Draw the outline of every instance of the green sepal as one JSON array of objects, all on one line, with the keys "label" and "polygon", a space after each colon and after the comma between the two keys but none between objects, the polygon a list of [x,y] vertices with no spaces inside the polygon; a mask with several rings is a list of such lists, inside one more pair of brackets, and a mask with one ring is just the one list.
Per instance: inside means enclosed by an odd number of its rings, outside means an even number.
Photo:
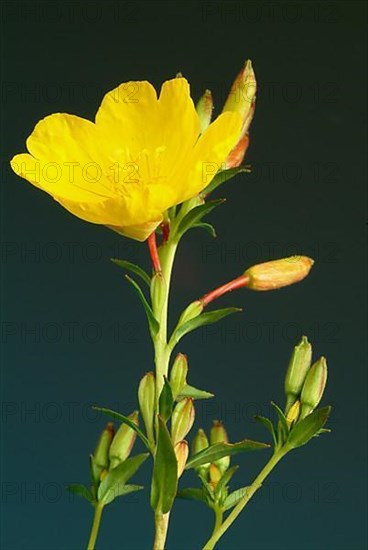
[{"label": "green sepal", "polygon": [[149,440],[144,434],[140,428],[129,418],[117,412],[107,408],[95,406],[91,408],[108,415],[115,419],[120,421],[126,424],[134,430],[138,436],[149,450],[151,449]]},{"label": "green sepal", "polygon": [[199,400],[200,399],[208,399],[214,397],[214,394],[211,393],[204,390],[201,390],[187,384],[182,388],[182,389],[180,393],[177,397],[178,401],[185,398],[190,398]]},{"label": "green sepal", "polygon": [[195,224],[191,227],[195,228],[199,228],[205,230],[208,234],[214,238],[216,238],[217,237],[215,228],[214,227],[214,226],[208,223],[202,222],[200,222]]},{"label": "green sepal", "polygon": [[225,500],[222,506],[222,510],[225,511],[233,507],[246,495],[248,490],[249,490],[249,487],[243,487],[236,490],[229,494],[227,498]]},{"label": "green sepal", "polygon": [[277,444],[277,438],[274,427],[270,419],[267,418],[259,415],[257,415],[254,417],[256,421],[264,425],[265,427],[269,432],[272,436],[274,445],[276,446]]},{"label": "green sepal", "polygon": [[283,412],[279,406],[274,402],[271,402],[271,404],[275,410],[279,419],[278,428],[277,446],[282,446],[286,441],[288,437],[289,431],[289,427],[285,416]]},{"label": "green sepal", "polygon": [[203,326],[215,323],[227,316],[233,313],[242,311],[242,308],[229,307],[204,313],[186,322],[182,325],[177,328],[173,334],[170,340],[169,345],[172,347],[179,342],[182,337],[188,333],[194,330]]},{"label": "green sepal", "polygon": [[269,448],[270,445],[246,439],[245,440],[232,444],[223,442],[212,445],[192,456],[187,463],[185,469],[195,468],[203,464],[211,463],[226,456],[231,456],[242,452],[259,450]]},{"label": "green sepal", "polygon": [[89,488],[82,484],[73,484],[68,486],[67,485],[67,490],[71,493],[87,500],[88,502],[92,503],[96,502]]},{"label": "green sepal", "polygon": [[177,233],[180,237],[184,235],[188,230],[200,222],[204,216],[208,214],[216,207],[226,201],[223,199],[218,199],[216,200],[210,201],[195,207],[190,210],[184,217],[179,224],[177,229]]},{"label": "green sepal", "polygon": [[177,491],[177,461],[170,435],[165,423],[158,415],[158,432],[157,445],[153,470],[151,490],[151,507],[156,511],[163,514],[167,513],[171,510]]},{"label": "green sepal", "polygon": [[159,399],[159,412],[160,416],[165,423],[171,417],[174,401],[174,400],[170,384],[165,376],[164,378],[164,383]]},{"label": "green sepal", "polygon": [[291,431],[286,444],[288,448],[294,449],[305,444],[318,434],[325,424],[331,411],[331,407],[327,406],[316,410],[295,425]]},{"label": "green sepal", "polygon": [[203,489],[207,494],[208,502],[214,503],[214,490],[212,485],[207,481],[206,476],[203,472],[199,471],[197,471],[198,476],[201,481],[203,488]]},{"label": "green sepal", "polygon": [[104,505],[110,503],[118,496],[132,492],[132,490],[124,489],[126,483],[136,472],[149,455],[149,453],[144,453],[128,458],[114,469],[109,471],[99,485],[98,494],[98,501],[103,503]]},{"label": "green sepal", "polygon": [[204,197],[208,196],[211,193],[218,187],[227,181],[235,176],[240,173],[247,172],[252,172],[249,168],[245,166],[241,166],[232,168],[220,171],[216,174],[209,185],[201,192],[201,196]]},{"label": "green sepal", "polygon": [[136,281],[126,274],[125,277],[132,285],[135,289],[142,304],[144,308],[147,318],[149,326],[150,331],[153,336],[157,334],[159,330],[159,323],[155,317],[151,308],[140,287]]},{"label": "green sepal", "polygon": [[178,491],[177,496],[179,498],[190,500],[194,500],[202,502],[206,504],[208,504],[208,500],[205,492],[203,488],[202,489],[198,488],[186,488]]},{"label": "green sepal", "polygon": [[90,453],[89,458],[90,472],[92,481],[94,485],[98,484],[99,483],[100,475],[103,469],[103,467],[97,464],[92,453],[91,455]]},{"label": "green sepal", "polygon": [[215,489],[215,497],[220,497],[222,492],[226,487],[230,481],[233,476],[239,468],[239,467],[240,466],[236,465],[227,470],[222,476],[219,481]]},{"label": "green sepal", "polygon": [[140,277],[150,288],[151,280],[148,274],[139,266],[135,264],[128,261],[114,258],[111,258],[111,260],[115,265],[133,273]]}]

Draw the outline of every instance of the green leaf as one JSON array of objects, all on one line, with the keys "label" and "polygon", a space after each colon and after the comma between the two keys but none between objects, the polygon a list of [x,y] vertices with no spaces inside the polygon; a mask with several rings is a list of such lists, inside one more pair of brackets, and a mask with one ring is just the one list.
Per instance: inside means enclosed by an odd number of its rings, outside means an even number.
[{"label": "green leaf", "polygon": [[275,447],[277,444],[277,439],[274,427],[270,419],[267,418],[259,415],[257,415],[254,417],[256,421],[264,425],[268,431],[269,431],[272,436]]},{"label": "green leaf", "polygon": [[165,376],[164,379],[164,383],[159,399],[159,411],[160,415],[165,423],[171,417],[174,400],[170,384]]},{"label": "green leaf", "polygon": [[128,458],[114,469],[109,471],[108,473],[101,482],[98,491],[98,501],[101,501],[105,504],[112,502],[116,497],[124,494],[124,490],[123,487],[126,483],[136,472],[149,455],[148,453],[143,453],[132,457]]},{"label": "green leaf", "polygon": [[240,488],[229,494],[224,503],[222,507],[223,511],[225,511],[233,507],[246,495],[248,490],[249,490],[249,487],[242,487],[244,488]]},{"label": "green leaf", "polygon": [[126,495],[143,489],[144,487],[139,485],[127,484],[120,484],[118,483],[113,490],[109,492],[109,493],[104,501],[105,505],[110,503],[118,497]]},{"label": "green leaf", "polygon": [[279,425],[278,436],[279,434],[278,443],[279,445],[283,445],[285,442],[288,436],[289,432],[289,427],[285,416],[283,412],[280,408],[275,402],[271,402],[271,404],[275,410],[278,416],[279,420]]},{"label": "green leaf", "polygon": [[177,491],[177,461],[169,432],[163,419],[158,416],[158,439],[153,471],[151,490],[151,506],[156,511],[164,514],[170,511],[174,501]]},{"label": "green leaf", "polygon": [[119,259],[111,258],[111,261],[116,265],[137,275],[138,276],[150,287],[151,281],[151,280],[148,274],[140,267],[139,266],[128,261]]},{"label": "green leaf", "polygon": [[129,418],[119,413],[107,408],[95,406],[93,406],[92,409],[99,411],[110,416],[115,419],[120,421],[126,424],[134,430],[148,449],[150,449],[150,444],[148,439],[136,424]]},{"label": "green leaf", "polygon": [[239,468],[237,465],[230,468],[223,474],[218,483],[215,490],[215,497],[216,497],[220,496],[223,490],[228,484],[233,476]]},{"label": "green leaf", "polygon": [[159,324],[153,313],[153,312],[142,291],[139,285],[132,278],[125,274],[126,279],[132,284],[136,291],[138,295],[145,310],[149,326],[150,331],[152,335],[156,335],[159,330]]},{"label": "green leaf", "polygon": [[214,238],[216,238],[217,237],[216,232],[214,226],[208,223],[202,222],[198,223],[197,223],[192,226],[194,228],[199,228],[204,230],[208,233]]},{"label": "green leaf", "polygon": [[242,311],[241,308],[230,307],[203,313],[197,317],[186,322],[177,329],[173,334],[170,341],[170,346],[174,347],[173,346],[178,343],[183,336],[192,331],[202,326],[212,324],[217,322],[230,314]]},{"label": "green leaf", "polygon": [[287,441],[287,446],[292,449],[299,447],[305,444],[318,434],[325,424],[331,411],[331,407],[327,406],[316,410],[295,425],[291,431]]},{"label": "green leaf", "polygon": [[178,397],[177,398],[178,401],[184,398],[201,399],[208,399],[214,397],[214,394],[211,393],[203,390],[201,390],[187,384],[182,388],[182,389]]},{"label": "green leaf", "polygon": [[224,202],[224,199],[218,199],[216,200],[207,202],[201,205],[195,207],[190,210],[184,217],[179,224],[177,231],[177,234],[181,237],[189,229],[200,222],[203,217],[209,213],[216,207]]},{"label": "green leaf", "polygon": [[270,445],[246,439],[235,444],[225,443],[219,443],[210,446],[197,453],[190,458],[187,463],[185,469],[195,468],[201,465],[209,462],[211,463],[226,456],[231,456],[242,452],[259,450],[269,448]]},{"label": "green leaf", "polygon": [[218,187],[233,177],[240,173],[247,172],[252,172],[249,168],[245,166],[241,166],[232,168],[225,170],[219,171],[214,177],[209,185],[202,191],[201,195],[204,197],[208,196],[211,193]]},{"label": "green leaf", "polygon": [[208,502],[205,491],[203,489],[197,488],[184,488],[186,489],[179,490],[177,494],[178,499],[179,498],[199,501],[208,504]]},{"label": "green leaf", "polygon": [[67,485],[67,490],[73,494],[81,497],[87,500],[88,502],[92,503],[95,501],[91,492],[87,487],[82,484],[73,484],[68,486]]}]

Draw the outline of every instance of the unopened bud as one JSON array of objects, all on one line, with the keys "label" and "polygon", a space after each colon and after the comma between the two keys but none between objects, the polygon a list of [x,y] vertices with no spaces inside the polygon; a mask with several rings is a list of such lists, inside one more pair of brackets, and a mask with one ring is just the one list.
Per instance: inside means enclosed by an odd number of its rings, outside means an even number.
[{"label": "unopened bud", "polygon": [[223,112],[231,111],[232,112],[238,112],[241,116],[243,121],[242,136],[243,137],[248,129],[250,122],[249,117],[253,115],[257,84],[251,61],[248,60],[236,78],[232,86],[228,97],[223,108]]},{"label": "unopened bud", "polygon": [[299,416],[300,408],[300,402],[298,399],[290,408],[288,414],[287,412],[286,420],[289,426],[289,427],[294,423],[296,422]]},{"label": "unopened bud", "polygon": [[152,277],[150,290],[153,310],[157,310],[162,302],[167,291],[167,287],[166,282],[163,276],[162,272],[159,271]]},{"label": "unopened bud", "polygon": [[[227,432],[222,422],[217,420],[213,420],[213,425],[211,429],[210,438],[211,445],[218,443],[228,443],[229,441]],[[214,462],[223,474],[228,468],[230,464],[230,456],[226,456]]]},{"label": "unopened bud", "polygon": [[206,90],[198,102],[196,106],[196,110],[199,117],[200,123],[200,132],[201,134],[206,130],[209,125],[211,121],[213,108],[213,102],[212,95],[210,90]]},{"label": "unopened bud", "polygon": [[278,289],[298,282],[305,278],[309,273],[315,261],[310,258],[305,256],[292,256],[290,257],[267,262],[253,266],[245,271],[244,276],[248,278],[247,288],[259,291],[265,291]]},{"label": "unopened bud", "polygon": [[148,372],[141,380],[139,385],[138,392],[138,397],[139,405],[142,417],[145,425],[147,436],[150,442],[154,442],[154,428],[155,394],[155,376],[153,372]]},{"label": "unopened bud", "polygon": [[216,487],[218,483],[221,478],[222,474],[218,466],[214,463],[210,465],[209,472],[210,482],[213,488],[217,488]]},{"label": "unopened bud", "polygon": [[[110,447],[109,453],[110,461],[110,468],[113,469],[119,464],[127,459],[130,454],[136,438],[136,433],[131,427],[124,423],[118,429]],[[138,411],[135,411],[127,417],[138,426]]]},{"label": "unopened bud", "polygon": [[[192,446],[192,453],[193,455],[198,453],[205,449],[209,446],[209,442],[206,434],[203,429],[199,429],[193,441]],[[197,472],[203,475],[206,475],[210,466],[210,463],[206,463],[196,468]]]},{"label": "unopened bud", "polygon": [[108,468],[109,462],[109,451],[114,435],[114,428],[113,423],[109,422],[106,427],[101,434],[95,450],[93,454],[93,462],[95,467],[98,471],[94,472],[94,477],[100,478],[99,477],[101,473],[104,469]]},{"label": "unopened bud", "polygon": [[193,319],[197,317],[202,313],[203,309],[203,305],[201,301],[199,300],[198,300],[188,305],[181,315],[178,322],[178,327],[183,325],[184,323]]},{"label": "unopened bud", "polygon": [[178,465],[177,466],[177,476],[179,479],[183,472],[188,458],[189,450],[189,446],[187,442],[188,441],[184,440],[180,441],[175,445],[174,450],[177,460]]},{"label": "unopened bud", "polygon": [[183,354],[179,353],[176,357],[170,372],[170,384],[174,400],[180,394],[185,385],[188,371],[188,366],[187,357]]},{"label": "unopened bud", "polygon": [[300,419],[304,418],[310,414],[317,407],[321,400],[324,392],[327,380],[327,363],[325,358],[323,356],[313,364],[309,371],[305,380],[301,394],[301,412]]},{"label": "unopened bud", "polygon": [[195,411],[192,398],[185,398],[178,403],[175,407],[172,416],[171,428],[172,436],[172,440],[174,445],[179,441],[184,439],[192,427],[194,422],[195,415]]},{"label": "unopened bud", "polygon": [[284,387],[287,400],[285,411],[288,412],[290,408],[299,396],[309,369],[311,365],[312,353],[312,347],[307,338],[303,336],[299,344],[295,346],[291,357],[285,379],[285,383]]}]

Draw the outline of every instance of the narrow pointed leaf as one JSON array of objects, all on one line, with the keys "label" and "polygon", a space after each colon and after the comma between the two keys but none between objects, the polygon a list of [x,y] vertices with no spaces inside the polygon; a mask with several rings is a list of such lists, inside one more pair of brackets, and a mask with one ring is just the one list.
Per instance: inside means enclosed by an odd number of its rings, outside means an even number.
[{"label": "narrow pointed leaf", "polygon": [[249,487],[244,487],[236,490],[229,494],[224,503],[222,508],[224,512],[225,511],[233,507],[246,495],[248,490],[249,490]]},{"label": "narrow pointed leaf", "polygon": [[171,439],[166,425],[162,419],[158,416],[158,439],[153,471],[151,491],[151,506],[156,511],[164,514],[170,511],[174,501],[177,491],[177,461]]},{"label": "narrow pointed leaf", "polygon": [[95,501],[91,492],[87,487],[82,484],[72,484],[67,487],[67,490],[73,494],[83,498],[87,500],[87,501],[91,503]]},{"label": "narrow pointed leaf", "polygon": [[128,261],[114,258],[111,258],[111,260],[115,265],[133,273],[140,277],[150,288],[151,280],[148,274],[139,266],[135,264]]},{"label": "narrow pointed leaf", "polygon": [[125,274],[125,277],[132,285],[135,289],[142,304],[144,308],[147,318],[151,334],[156,335],[159,330],[159,324],[157,320],[154,315],[152,310],[139,285],[132,278]]},{"label": "narrow pointed leaf", "polygon": [[218,483],[215,490],[215,496],[217,496],[221,495],[222,490],[227,486],[233,476],[239,468],[237,465],[230,468],[223,474]]},{"label": "narrow pointed leaf", "polygon": [[[283,412],[277,404],[273,402],[271,402],[271,404],[275,410],[279,419],[279,425],[278,436],[279,434],[278,440],[278,444],[280,445],[284,444],[288,436],[289,432],[289,427],[287,423],[286,418]],[[281,442],[280,440],[281,437]]]},{"label": "narrow pointed leaf", "polygon": [[173,334],[170,341],[170,345],[173,345],[179,342],[182,337],[188,333],[202,326],[212,324],[217,322],[230,314],[242,311],[241,308],[230,307],[203,313],[197,317],[186,322],[177,329]]},{"label": "narrow pointed leaf", "polygon": [[331,411],[331,407],[328,406],[323,408],[315,410],[315,411],[299,422],[295,425],[290,434],[287,441],[287,446],[293,449],[301,446],[305,444],[316,435],[318,434],[325,424]]},{"label": "narrow pointed leaf", "polygon": [[159,410],[160,416],[165,423],[171,417],[174,400],[170,384],[165,376],[164,380],[164,384],[159,398]]},{"label": "narrow pointed leaf", "polygon": [[254,417],[256,421],[264,425],[267,430],[269,431],[272,436],[274,444],[275,445],[277,445],[277,439],[274,427],[270,419],[267,418],[262,416],[257,415]]},{"label": "narrow pointed leaf", "polygon": [[215,461],[226,456],[232,456],[242,452],[259,450],[269,448],[270,445],[246,439],[235,444],[225,443],[219,443],[210,446],[191,457],[188,461],[185,469],[195,468],[206,463]]},{"label": "narrow pointed leaf", "polygon": [[179,490],[177,494],[178,499],[179,498],[199,501],[204,503],[207,504],[207,499],[206,494],[204,490],[199,488],[184,488],[186,489]]},{"label": "narrow pointed leaf", "polygon": [[208,399],[214,397],[214,394],[211,393],[203,390],[201,390],[187,384],[186,384],[182,390],[181,390],[180,394],[177,398],[177,400],[180,400],[184,398],[201,399]]},{"label": "narrow pointed leaf", "polygon": [[246,172],[252,172],[249,168],[245,166],[240,166],[238,167],[232,168],[218,172],[212,180],[211,182],[204,190],[201,194],[204,197],[208,196],[212,192],[218,187],[224,183],[238,174]]},{"label": "narrow pointed leaf", "polygon": [[139,485],[127,484],[120,484],[118,483],[113,490],[108,493],[104,500],[104,504],[108,504],[110,503],[118,497],[126,495],[143,489],[144,487]]},{"label": "narrow pointed leaf", "polygon": [[110,416],[115,419],[120,421],[126,424],[134,430],[148,449],[150,449],[150,444],[148,439],[140,429],[130,418],[110,409],[102,407],[94,406],[93,405],[93,409],[101,412]]},{"label": "narrow pointed leaf", "polygon": [[214,226],[208,223],[202,222],[200,222],[193,225],[193,228],[199,228],[205,230],[208,234],[214,238],[216,238],[217,237],[215,228],[214,227]]},{"label": "narrow pointed leaf", "polygon": [[123,494],[123,487],[126,483],[136,472],[149,455],[148,453],[143,453],[129,458],[108,473],[101,482],[98,491],[98,500],[102,501],[106,504],[112,501],[115,497]]},{"label": "narrow pointed leaf", "polygon": [[177,230],[178,235],[182,236],[189,229],[201,221],[203,217],[209,213],[216,207],[224,202],[224,199],[217,199],[219,200],[210,201],[203,204],[195,207],[188,212],[181,221]]}]

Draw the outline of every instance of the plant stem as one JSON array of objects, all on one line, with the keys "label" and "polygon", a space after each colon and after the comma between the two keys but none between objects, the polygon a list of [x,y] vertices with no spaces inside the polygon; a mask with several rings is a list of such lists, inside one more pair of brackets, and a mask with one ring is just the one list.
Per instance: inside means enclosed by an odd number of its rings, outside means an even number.
[{"label": "plant stem", "polygon": [[212,535],[219,529],[222,524],[223,518],[223,513],[222,509],[216,506],[214,509],[215,517],[215,523]]},{"label": "plant stem", "polygon": [[155,514],[155,537],[153,546],[153,550],[164,550],[167,533],[169,521],[170,512],[166,514],[158,513]]},{"label": "plant stem", "polygon": [[253,482],[248,488],[246,493],[218,529],[215,528],[213,533],[210,538],[204,546],[202,550],[213,550],[218,541],[232,524],[250,500],[257,490],[261,487],[263,482],[281,459],[288,451],[285,447],[274,453],[269,461],[261,471]]},{"label": "plant stem", "polygon": [[90,537],[88,543],[87,550],[94,550],[99,530],[100,523],[103,509],[103,504],[101,503],[97,503],[95,507],[95,511],[91,530]]}]

